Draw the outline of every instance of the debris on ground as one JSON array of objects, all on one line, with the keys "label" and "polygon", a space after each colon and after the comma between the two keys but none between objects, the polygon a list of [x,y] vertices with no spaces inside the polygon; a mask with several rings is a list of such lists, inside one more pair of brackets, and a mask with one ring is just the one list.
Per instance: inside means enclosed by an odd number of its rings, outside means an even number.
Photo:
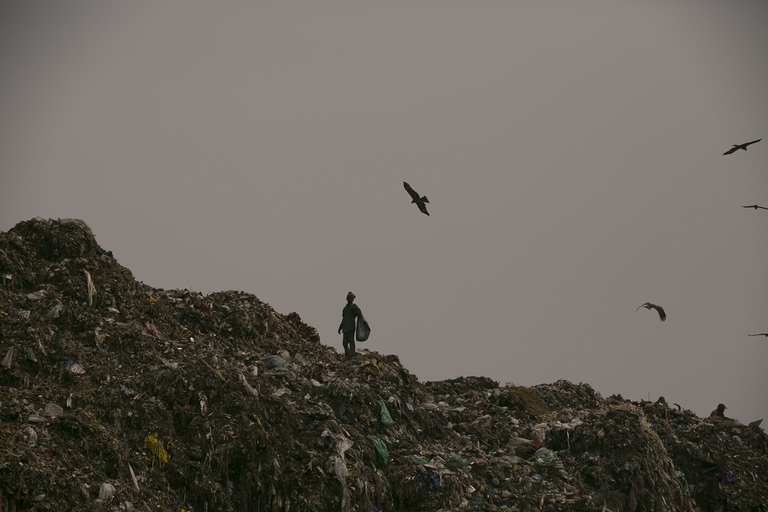
[{"label": "debris on ground", "polygon": [[475,510],[492,511],[767,511],[768,507],[768,437],[761,428],[725,418],[703,418],[663,402],[631,402],[617,395],[605,399],[587,384],[562,381],[530,387],[503,385],[485,377],[466,377],[422,383],[393,356],[364,350],[349,360],[321,342],[316,330],[303,322],[297,313],[280,314],[253,295],[235,290],[204,295],[190,290],[161,290],[136,281],[130,271],[99,246],[90,228],[81,220],[35,218],[0,235],[0,511],[291,511],[345,511]]}]

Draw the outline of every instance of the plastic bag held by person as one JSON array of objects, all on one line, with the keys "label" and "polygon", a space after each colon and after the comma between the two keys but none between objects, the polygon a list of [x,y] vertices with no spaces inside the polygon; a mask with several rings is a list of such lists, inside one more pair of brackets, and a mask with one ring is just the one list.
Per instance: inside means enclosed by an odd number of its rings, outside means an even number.
[{"label": "plastic bag held by person", "polygon": [[364,316],[360,315],[357,320],[356,329],[356,341],[363,342],[367,340],[370,334],[370,329],[369,325]]}]

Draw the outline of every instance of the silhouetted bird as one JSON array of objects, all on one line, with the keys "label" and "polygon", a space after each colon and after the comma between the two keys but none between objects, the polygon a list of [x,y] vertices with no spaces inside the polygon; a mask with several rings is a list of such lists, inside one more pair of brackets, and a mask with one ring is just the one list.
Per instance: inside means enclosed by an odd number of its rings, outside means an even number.
[{"label": "silhouetted bird", "polygon": [[651,309],[655,309],[658,313],[661,321],[665,321],[667,317],[665,312],[661,306],[656,305],[649,302],[646,302],[637,308],[636,311],[640,310],[639,309],[644,307],[649,310]]},{"label": "silhouetted bird", "polygon": [[748,334],[748,336],[763,336],[768,337],[768,333],[754,333],[752,334]]},{"label": "silhouetted bird", "polygon": [[754,205],[741,206],[744,208],[753,208],[757,210],[758,209],[764,209],[768,210],[768,208],[756,204]]},{"label": "silhouetted bird", "polygon": [[753,141],[741,144],[734,144],[732,148],[722,154],[724,155],[728,155],[733,153],[738,150],[744,150],[746,151],[748,146],[752,144],[756,143],[762,140],[763,139],[758,139]]},{"label": "silhouetted bird", "polygon": [[720,403],[722,404],[718,404],[717,408],[711,412],[710,417],[725,417],[724,414],[724,410],[728,408],[724,405],[724,404]]},{"label": "silhouetted bird", "polygon": [[412,203],[416,204],[421,212],[429,216],[425,203],[430,203],[426,196],[419,197],[419,194],[412,189],[410,185],[406,182],[404,182],[404,187],[409,194],[412,198]]}]

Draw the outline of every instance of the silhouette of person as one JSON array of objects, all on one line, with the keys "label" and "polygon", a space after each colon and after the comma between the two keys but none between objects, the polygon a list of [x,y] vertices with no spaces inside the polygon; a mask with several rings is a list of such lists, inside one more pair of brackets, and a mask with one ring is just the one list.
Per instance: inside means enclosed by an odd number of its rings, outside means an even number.
[{"label": "silhouette of person", "polygon": [[350,290],[346,297],[347,303],[343,309],[342,314],[342,320],[338,329],[338,333],[343,334],[343,338],[342,342],[346,357],[350,358],[355,356],[355,340],[356,318],[362,316],[360,308],[354,303],[355,295]]}]

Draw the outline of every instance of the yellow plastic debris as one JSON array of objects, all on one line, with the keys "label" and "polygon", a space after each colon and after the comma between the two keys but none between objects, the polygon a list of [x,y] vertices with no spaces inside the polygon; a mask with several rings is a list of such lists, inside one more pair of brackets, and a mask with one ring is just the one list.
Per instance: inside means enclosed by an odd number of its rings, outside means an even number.
[{"label": "yellow plastic debris", "polygon": [[144,444],[144,448],[148,448],[155,457],[159,462],[161,467],[165,465],[170,459],[170,455],[165,449],[159,442],[157,438],[156,434],[152,434],[145,437]]}]

